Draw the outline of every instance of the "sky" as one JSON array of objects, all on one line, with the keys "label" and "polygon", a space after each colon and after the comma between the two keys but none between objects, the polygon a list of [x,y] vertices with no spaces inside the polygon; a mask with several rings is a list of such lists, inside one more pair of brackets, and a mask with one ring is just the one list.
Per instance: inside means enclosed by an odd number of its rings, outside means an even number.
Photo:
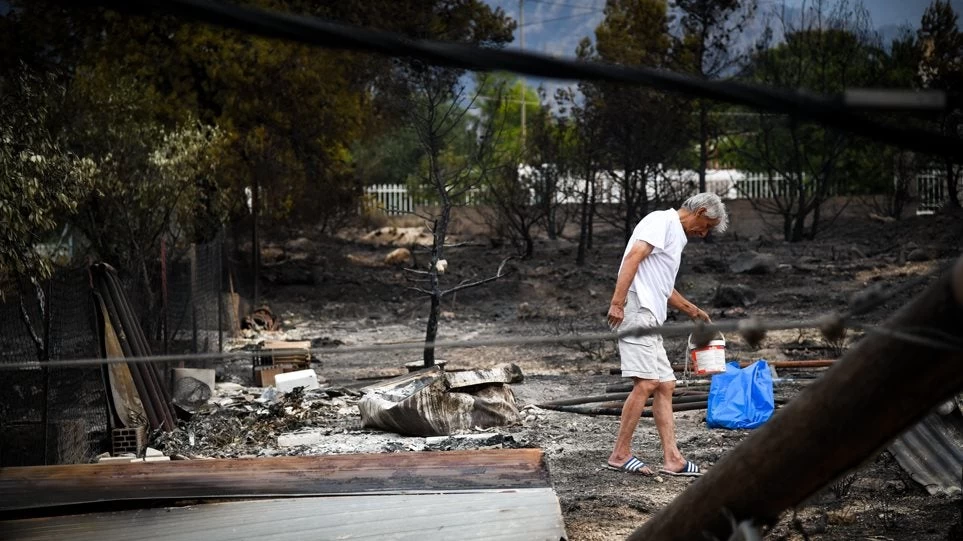
[{"label": "sky", "polygon": [[[509,46],[518,48],[520,33],[524,31],[525,49],[556,55],[573,56],[576,46],[583,36],[593,36],[595,27],[602,21],[605,0],[523,0],[525,27],[516,30],[516,40]],[[869,12],[876,28],[907,26],[917,28],[925,8],[930,4],[929,0],[863,0],[863,4]],[[500,7],[515,20],[519,20],[519,0],[484,0],[491,6]],[[799,9],[806,0],[760,0],[760,10],[769,10],[785,6]],[[952,3],[958,14],[963,14],[963,0],[953,0]]]},{"label": "sky", "polygon": [[[533,51],[557,56],[574,57],[577,45],[584,36],[594,39],[594,30],[602,20],[605,0],[521,0],[524,11],[524,26],[516,30],[514,43],[508,44],[508,48],[519,48],[520,34],[524,32],[525,50]],[[884,37],[884,42],[895,36],[900,27],[908,26],[914,29],[919,27],[920,19],[931,0],[862,0],[872,19],[874,25]],[[811,5],[811,0],[759,0],[760,11],[778,10],[784,5],[789,8],[799,9],[804,5]],[[490,5],[502,8],[509,16],[518,21],[520,0],[483,0]],[[551,96],[557,87],[574,85],[570,83],[526,78],[527,84],[534,86],[545,84]],[[963,0],[952,0],[951,2],[963,26]],[[828,0],[829,5],[835,4],[835,0]]]}]

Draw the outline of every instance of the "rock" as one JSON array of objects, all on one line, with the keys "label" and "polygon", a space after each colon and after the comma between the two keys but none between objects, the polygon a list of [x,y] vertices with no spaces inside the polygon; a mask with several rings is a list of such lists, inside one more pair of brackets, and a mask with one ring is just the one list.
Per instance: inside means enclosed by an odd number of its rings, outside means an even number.
[{"label": "rock", "polygon": [[774,272],[777,268],[777,262],[775,256],[769,254],[750,252],[743,256],[739,256],[730,266],[730,271],[739,274],[768,274]]},{"label": "rock", "polygon": [[517,311],[517,317],[520,319],[526,319],[538,317],[538,313],[537,309],[526,302],[518,304]]},{"label": "rock", "polygon": [[722,317],[729,318],[744,318],[749,317],[749,315],[745,308],[736,306],[722,311]]},{"label": "rock", "polygon": [[851,524],[855,522],[857,518],[857,514],[852,508],[845,508],[837,510],[829,510],[826,515],[829,523],[830,524],[838,525]]},{"label": "rock", "polygon": [[436,269],[439,274],[443,274],[447,271],[448,265],[448,261],[443,259],[436,262]]},{"label": "rock", "polygon": [[388,265],[399,265],[408,264],[411,260],[412,255],[408,248],[397,248],[385,256],[384,263]]},{"label": "rock", "polygon": [[289,260],[270,265],[266,265],[264,271],[264,277],[269,283],[280,285],[314,285],[316,280],[314,268],[308,265],[302,260]]},{"label": "rock", "polygon": [[712,256],[707,256],[700,261],[694,264],[691,271],[698,273],[724,273],[728,272],[728,267],[724,259]]},{"label": "rock", "polygon": [[300,237],[289,241],[284,244],[284,250],[290,252],[310,252],[317,251],[314,242],[309,239],[304,237]]},{"label": "rock", "polygon": [[260,259],[262,263],[267,264],[278,262],[284,259],[285,254],[283,249],[275,245],[267,245],[260,248]]},{"label": "rock", "polygon": [[156,449],[149,447],[147,447],[145,451],[145,457],[156,457],[165,456],[164,453]]},{"label": "rock", "polygon": [[928,261],[936,258],[936,255],[932,249],[923,247],[912,250],[908,253],[907,257],[907,261],[916,262]]},{"label": "rock", "polygon": [[734,285],[720,284],[716,290],[712,302],[715,307],[743,307],[753,305],[757,300],[757,296],[755,292],[747,286],[739,284]]}]

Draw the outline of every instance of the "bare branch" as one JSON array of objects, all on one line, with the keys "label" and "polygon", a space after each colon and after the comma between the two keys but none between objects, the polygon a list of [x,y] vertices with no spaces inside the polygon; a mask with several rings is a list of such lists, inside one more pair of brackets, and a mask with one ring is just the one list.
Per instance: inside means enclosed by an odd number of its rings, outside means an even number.
[{"label": "bare branch", "polygon": [[488,283],[506,276],[503,271],[506,264],[511,258],[512,260],[514,256],[509,256],[503,260],[499,266],[495,276],[473,282],[464,283],[449,289],[441,292],[441,297],[458,291],[475,287]]},{"label": "bare branch", "polygon": [[432,295],[432,292],[424,289],[422,288],[411,286],[405,286],[405,290],[406,289],[414,291],[430,296]]}]

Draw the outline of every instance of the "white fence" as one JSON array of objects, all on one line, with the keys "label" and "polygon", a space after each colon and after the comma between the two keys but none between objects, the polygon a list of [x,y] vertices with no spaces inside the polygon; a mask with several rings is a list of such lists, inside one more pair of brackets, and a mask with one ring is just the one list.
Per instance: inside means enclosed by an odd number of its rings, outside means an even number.
[{"label": "white fence", "polygon": [[[420,198],[409,193],[406,184],[379,184],[366,187],[364,191],[366,196],[363,205],[363,211],[371,212],[375,210],[392,215],[411,213],[418,207],[434,205],[439,204],[422,197]],[[460,205],[476,205],[480,199],[481,190],[477,188],[471,188],[455,202]]]},{"label": "white fence", "polygon": [[410,213],[414,211],[416,205],[425,205],[426,201],[415,201],[408,191],[405,185],[401,184],[381,184],[369,186],[365,188],[365,203],[367,211],[378,210],[387,214],[401,214]]},{"label": "white fence", "polygon": [[[706,171],[706,189],[727,200],[742,199],[760,199],[784,196],[790,188],[780,177],[729,169]],[[376,209],[388,214],[402,214],[414,212],[417,207],[435,204],[425,199],[415,199],[404,184],[383,184],[365,187],[367,211]],[[698,192],[698,173],[690,170],[666,170],[657,175],[654,180],[646,183],[649,200],[668,199],[679,199]],[[931,214],[947,201],[946,184],[943,170],[925,170],[918,174],[914,188],[919,199],[918,214]],[[605,204],[616,204],[622,202],[621,183],[621,172],[617,171],[613,174],[602,172],[597,175],[595,182],[596,201]],[[581,199],[580,194],[584,187],[584,180],[575,177],[563,176],[557,179],[556,203],[578,203]],[[480,200],[481,190],[476,188],[467,193],[459,204],[474,205]],[[538,170],[525,166],[519,169],[520,175],[531,178],[539,174]],[[829,195],[838,195],[838,189],[834,186],[829,189]],[[963,198],[963,182],[958,182],[958,191]],[[532,202],[537,201],[537,194],[532,189]]]},{"label": "white fence", "polygon": [[[941,169],[932,169],[919,172],[916,176],[915,188],[919,203],[916,210],[917,215],[932,214],[941,208],[948,199],[947,185],[946,181],[945,170]],[[957,193],[959,197],[963,197],[963,180],[958,165],[955,171],[957,180]]]}]

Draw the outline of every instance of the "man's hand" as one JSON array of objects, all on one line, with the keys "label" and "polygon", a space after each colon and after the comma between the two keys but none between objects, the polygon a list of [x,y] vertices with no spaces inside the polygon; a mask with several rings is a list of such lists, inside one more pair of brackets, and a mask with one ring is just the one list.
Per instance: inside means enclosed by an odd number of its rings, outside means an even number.
[{"label": "man's hand", "polygon": [[624,311],[623,306],[615,304],[611,304],[608,313],[608,324],[612,330],[616,330],[620,325],[624,319]]},{"label": "man's hand", "polygon": [[707,323],[711,323],[711,320],[708,314],[700,308],[696,307],[695,312],[689,315],[694,320],[699,320],[703,321]]}]

